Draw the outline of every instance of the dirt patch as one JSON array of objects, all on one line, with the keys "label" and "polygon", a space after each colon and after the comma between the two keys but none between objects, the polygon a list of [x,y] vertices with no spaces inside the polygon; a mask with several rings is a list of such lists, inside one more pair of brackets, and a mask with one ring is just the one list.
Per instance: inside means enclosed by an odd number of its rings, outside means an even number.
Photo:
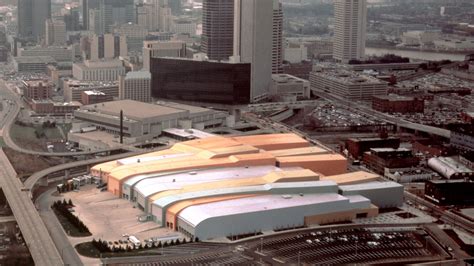
[{"label": "dirt patch", "polygon": [[1,254],[0,263],[2,265],[34,265],[34,263],[16,222],[8,222],[0,224],[0,243],[0,256]]},{"label": "dirt patch", "polygon": [[13,214],[6,198],[2,189],[0,187],[0,216],[12,216]]},{"label": "dirt patch", "polygon": [[12,125],[10,134],[13,140],[18,146],[26,148],[37,151],[47,151],[47,145],[52,142],[56,142],[60,141],[63,137],[60,131],[59,126],[55,124],[45,123],[42,125],[38,125],[26,124],[21,122],[17,122]]},{"label": "dirt patch", "polygon": [[17,152],[9,148],[4,148],[4,151],[10,161],[15,169],[18,175],[22,181],[34,173],[53,166],[58,165],[62,163],[61,159],[55,158],[46,158],[38,156],[25,154]]},{"label": "dirt patch", "polygon": [[407,212],[402,212],[404,213],[399,213],[395,214],[395,215],[404,219],[406,219],[414,218],[419,217],[411,213]]}]

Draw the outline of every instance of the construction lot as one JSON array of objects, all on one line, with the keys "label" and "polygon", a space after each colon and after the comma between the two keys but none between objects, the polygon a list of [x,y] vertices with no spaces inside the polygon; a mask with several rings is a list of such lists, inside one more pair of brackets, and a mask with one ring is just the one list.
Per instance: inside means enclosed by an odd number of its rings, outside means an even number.
[{"label": "construction lot", "polygon": [[170,237],[180,234],[168,229],[159,227],[159,225],[152,221],[140,222],[139,218],[144,216],[144,213],[127,200],[118,198],[109,192],[102,192],[93,185],[86,185],[81,187],[80,191],[75,191],[62,194],[66,200],[71,199],[74,205],[73,212],[89,229],[94,238],[113,242],[126,239],[125,235],[135,236],[140,240],[142,240],[159,237]]}]

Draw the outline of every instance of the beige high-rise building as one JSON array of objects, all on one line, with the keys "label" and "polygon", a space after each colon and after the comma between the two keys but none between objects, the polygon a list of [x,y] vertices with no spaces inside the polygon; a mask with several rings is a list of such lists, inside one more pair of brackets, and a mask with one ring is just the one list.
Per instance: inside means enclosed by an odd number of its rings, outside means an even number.
[{"label": "beige high-rise building", "polygon": [[133,72],[129,72],[124,76],[119,76],[119,96],[120,100],[125,100],[125,99],[138,101],[145,102],[151,102],[151,73],[147,71],[135,71]]},{"label": "beige high-rise building", "polygon": [[182,41],[145,41],[143,49],[143,69],[149,71],[150,67],[151,58],[166,57],[187,57],[187,52],[186,43]]},{"label": "beige high-rise building", "polygon": [[155,30],[153,22],[154,20],[154,15],[153,11],[154,7],[152,4],[139,4],[141,5],[137,5],[136,9],[137,15],[136,13],[137,20],[137,24],[146,29],[149,31],[153,31]]},{"label": "beige high-rise building", "polygon": [[109,34],[99,35],[95,34],[89,37],[90,46],[89,47],[90,51],[86,54],[90,55],[88,59],[92,61],[96,61],[100,59],[110,59],[117,58],[121,56],[128,56],[128,47],[127,38],[124,36]]},{"label": "beige high-rise building", "polygon": [[269,92],[272,82],[272,57],[273,35],[273,8],[274,0],[235,0],[234,7],[234,51],[231,62],[251,63],[251,102],[258,102],[269,97]]},{"label": "beige high-rise building", "polygon": [[[154,30],[164,32],[169,32],[170,30],[172,18],[171,8],[169,7],[168,0],[152,0],[147,2],[152,6],[152,8],[151,13],[152,11],[152,30]],[[176,0],[171,0],[174,1],[178,1]]]},{"label": "beige high-rise building", "polygon": [[273,7],[273,34],[272,57],[272,74],[278,74],[283,72],[283,12],[282,5],[279,0],[274,0]]},{"label": "beige high-rise building", "polygon": [[67,36],[66,33],[66,25],[64,21],[59,20],[47,19],[45,23],[45,37],[46,45],[50,46],[53,45],[65,45]]},{"label": "beige high-rise building", "polygon": [[334,45],[333,58],[337,61],[344,63],[347,63],[351,60],[363,60],[365,56],[366,30],[367,26],[367,0],[334,0],[335,27],[334,32]]}]

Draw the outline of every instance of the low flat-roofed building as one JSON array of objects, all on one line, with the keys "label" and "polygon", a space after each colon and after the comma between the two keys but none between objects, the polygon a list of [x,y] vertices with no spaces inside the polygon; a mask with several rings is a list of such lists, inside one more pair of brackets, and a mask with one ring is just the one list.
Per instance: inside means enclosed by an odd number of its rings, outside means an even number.
[{"label": "low flat-roofed building", "polygon": [[424,100],[412,97],[401,96],[395,95],[388,95],[386,96],[374,96],[372,100],[372,109],[382,112],[389,113],[424,113]]},{"label": "low flat-roofed building", "polygon": [[118,98],[119,94],[119,87],[117,82],[89,81],[81,81],[74,79],[69,79],[64,81],[64,95],[65,101],[82,101],[82,92],[87,91],[96,91],[103,92],[106,96],[107,101],[111,101],[115,98]]},{"label": "low flat-roofed building", "polygon": [[47,66],[50,65],[55,65],[58,63],[57,62],[53,57],[49,56],[21,56],[17,57],[14,57],[13,60],[14,67],[17,73],[46,73],[47,71]]},{"label": "low flat-roofed building", "polygon": [[166,104],[151,104],[128,100],[122,100],[84,106],[75,112],[76,119],[87,122],[96,127],[107,131],[113,134],[120,134],[120,111],[123,111],[124,119],[123,123],[124,127],[124,136],[130,139],[130,141],[143,141],[161,135],[163,129],[180,127],[189,128],[193,127],[200,128],[207,126],[220,125],[225,124],[226,120],[227,114],[209,109],[190,107],[186,109],[181,105],[177,105],[178,107],[169,106]]},{"label": "low flat-roofed building", "polygon": [[88,90],[90,91],[83,91],[81,95],[81,100],[82,104],[87,105],[95,104],[109,101],[109,98],[104,92],[100,91],[92,90]]},{"label": "low flat-roofed building", "polygon": [[195,129],[193,129],[168,128],[170,129],[167,129],[163,130],[163,135],[166,136],[182,141],[197,139],[201,139],[211,137],[216,135],[199,130]]},{"label": "low flat-roofed building", "polygon": [[28,102],[31,108],[36,114],[47,115],[60,115],[73,114],[75,110],[79,109],[82,105],[81,103],[77,102],[68,102],[62,103],[54,102],[50,100],[35,100],[33,99]]},{"label": "low flat-roofed building", "polygon": [[73,62],[75,55],[74,46],[65,47],[67,46],[49,46],[45,47],[39,46],[35,46],[33,47],[23,47],[18,49],[18,56],[28,56],[28,57],[32,56],[36,57],[37,56],[49,56],[53,58],[58,62]]},{"label": "low flat-roofed building", "polygon": [[388,91],[388,83],[368,75],[346,69],[344,66],[337,64],[331,65],[315,65],[312,72],[310,74],[311,89],[328,93],[350,100],[371,100],[373,96],[383,95],[387,95]]},{"label": "low flat-roofed building", "polygon": [[73,63],[73,77],[78,80],[85,81],[117,81],[120,76],[125,74],[126,70],[121,60],[115,59],[106,60],[94,61],[87,60],[83,62]]},{"label": "low flat-roofed building", "polygon": [[474,191],[474,182],[470,181],[460,180],[432,180],[425,183],[425,198],[439,205],[470,205],[474,204],[474,193],[471,192]]},{"label": "low flat-roofed building", "polygon": [[371,148],[392,148],[397,149],[400,145],[400,138],[392,137],[386,138],[350,138],[346,140],[345,145],[348,152],[353,158],[358,159],[362,157],[365,152],[370,151]]},{"label": "low flat-roofed building", "polygon": [[29,100],[33,99],[36,100],[41,100],[48,99],[52,97],[53,89],[53,84],[48,80],[24,80],[26,81],[22,81],[24,89],[23,92],[24,97],[28,99]]},{"label": "low flat-roofed building", "polygon": [[385,168],[401,168],[414,167],[418,166],[420,162],[419,158],[414,156],[412,150],[404,148],[395,149],[391,148],[371,148],[370,152],[366,152],[363,157],[363,161],[366,166],[370,169],[379,174],[383,175],[385,171]]},{"label": "low flat-roofed building", "polygon": [[297,99],[310,99],[310,85],[309,81],[287,74],[272,74],[272,85],[270,91],[270,96],[278,98],[282,96],[296,96]]},{"label": "low flat-roofed building", "polygon": [[339,186],[340,194],[344,196],[356,195],[360,195],[370,199],[371,203],[375,205],[381,209],[387,208],[400,207],[403,203],[404,191],[404,187],[397,183],[388,181],[390,182],[369,182],[360,184]]}]

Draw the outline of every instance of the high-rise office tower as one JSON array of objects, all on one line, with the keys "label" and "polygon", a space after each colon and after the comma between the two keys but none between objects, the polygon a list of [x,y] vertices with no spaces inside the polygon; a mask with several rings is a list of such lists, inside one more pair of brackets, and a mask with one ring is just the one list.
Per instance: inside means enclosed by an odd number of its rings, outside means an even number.
[{"label": "high-rise office tower", "polygon": [[125,36],[116,35],[112,34],[106,34],[104,35],[93,35],[88,38],[88,44],[85,49],[84,47],[85,57],[87,60],[96,61],[102,59],[112,59],[117,58],[120,56],[127,56],[128,52],[128,47],[127,40]]},{"label": "high-rise office tower", "polygon": [[[83,21],[85,28],[89,30],[93,27],[95,32],[100,34],[112,32],[114,27],[131,22],[134,23],[136,20],[135,5],[133,0],[83,0]],[[98,21],[97,25],[93,26],[96,21]],[[92,18],[91,19],[91,14],[96,17]],[[98,13],[93,11],[98,9]]]},{"label": "high-rise office tower", "polygon": [[347,63],[351,60],[362,60],[365,56],[366,29],[367,25],[367,0],[334,0],[335,25],[334,36],[334,45],[333,58],[338,61],[345,63]]},{"label": "high-rise office tower", "polygon": [[272,74],[278,74],[283,72],[283,12],[282,5],[279,0],[274,0],[273,7],[273,35],[272,58]]},{"label": "high-rise office tower", "polygon": [[18,36],[22,38],[25,38],[32,37],[33,31],[33,24],[32,5],[32,1],[34,0],[18,0],[17,4],[18,20]]},{"label": "high-rise office tower", "polygon": [[136,21],[135,16],[135,9],[134,0],[100,0],[99,5],[101,24],[105,33],[109,33],[113,32],[113,28],[130,22],[134,23]]},{"label": "high-rise office tower", "polygon": [[234,62],[251,63],[251,101],[256,102],[260,101],[268,97],[268,93],[271,85],[272,65],[273,29],[273,0],[235,0],[234,7],[234,52],[231,60]]},{"label": "high-rise office tower", "polygon": [[146,29],[150,31],[156,30],[154,28],[153,22],[154,18],[153,15],[153,10],[154,6],[150,4],[145,4],[141,3],[143,4],[138,4],[136,7],[136,24],[137,24]]},{"label": "high-rise office tower", "polygon": [[[172,16],[172,12],[168,0],[152,0],[148,2],[152,7],[152,13],[153,21],[152,19],[153,30],[155,30],[163,32],[169,32],[170,30]],[[171,0],[174,1],[176,0]]]},{"label": "high-rise office tower", "polygon": [[45,41],[46,45],[64,45],[66,42],[66,25],[64,21],[59,20],[47,19],[45,23]]},{"label": "high-rise office tower", "polygon": [[69,31],[78,31],[81,29],[80,22],[80,13],[79,8],[75,7],[77,8],[71,8],[69,11],[69,13],[64,15],[64,21],[66,25],[66,30]]},{"label": "high-rise office tower", "polygon": [[89,23],[90,21],[89,16],[90,10],[99,8],[99,0],[82,0],[82,6],[83,24],[83,29],[85,30],[89,30],[90,28]]},{"label": "high-rise office tower", "polygon": [[17,4],[18,8],[18,35],[23,38],[27,38],[36,40],[44,36],[45,28],[45,21],[51,17],[51,0],[18,0]]},{"label": "high-rise office tower", "polygon": [[172,0],[168,2],[169,6],[169,7],[174,15],[180,15],[182,12],[182,1],[180,0]]},{"label": "high-rise office tower", "polygon": [[234,0],[204,0],[203,3],[202,28],[202,46],[203,52],[207,54],[208,58],[212,60],[228,60],[230,56],[232,56],[233,51],[234,23]]}]

